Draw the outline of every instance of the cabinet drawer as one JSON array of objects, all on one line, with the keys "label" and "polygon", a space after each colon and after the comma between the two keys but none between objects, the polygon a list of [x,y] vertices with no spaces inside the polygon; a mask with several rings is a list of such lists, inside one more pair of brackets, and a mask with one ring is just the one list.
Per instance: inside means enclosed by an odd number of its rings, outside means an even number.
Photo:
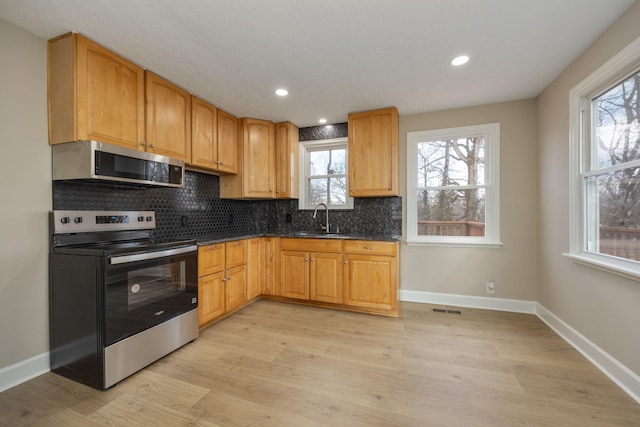
[{"label": "cabinet drawer", "polygon": [[281,247],[281,250],[300,251],[309,252],[319,252],[342,253],[342,240],[326,239],[289,238],[282,238],[280,243]]},{"label": "cabinet drawer", "polygon": [[246,264],[247,252],[247,240],[240,240],[236,241],[226,242],[226,269]]},{"label": "cabinet drawer", "polygon": [[392,256],[396,256],[397,252],[397,243],[395,242],[369,241],[359,240],[344,240],[344,253],[360,254],[383,255]]},{"label": "cabinet drawer", "polygon": [[224,270],[225,266],[225,244],[223,243],[208,245],[198,247],[198,276],[201,277]]}]

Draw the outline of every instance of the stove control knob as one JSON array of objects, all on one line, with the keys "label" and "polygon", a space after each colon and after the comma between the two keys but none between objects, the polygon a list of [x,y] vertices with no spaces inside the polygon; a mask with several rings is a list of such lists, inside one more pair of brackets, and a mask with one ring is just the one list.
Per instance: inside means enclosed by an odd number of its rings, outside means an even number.
[{"label": "stove control knob", "polygon": [[74,223],[79,224],[83,222],[83,217],[74,217]]},{"label": "stove control knob", "polygon": [[138,222],[142,222],[144,221],[144,217],[142,216],[138,216],[137,219]]},{"label": "stove control knob", "polygon": [[70,221],[70,217],[61,217],[60,221],[61,221],[62,224],[68,224]]},{"label": "stove control knob", "polygon": [[146,221],[150,221],[149,222],[153,220],[153,217],[151,216],[147,216],[146,219]]}]

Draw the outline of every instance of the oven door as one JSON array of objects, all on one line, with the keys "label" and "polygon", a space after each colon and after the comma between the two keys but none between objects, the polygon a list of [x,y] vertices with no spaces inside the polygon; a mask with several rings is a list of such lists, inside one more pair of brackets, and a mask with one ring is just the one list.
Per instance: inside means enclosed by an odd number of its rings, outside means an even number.
[{"label": "oven door", "polygon": [[190,245],[184,247],[168,249],[160,251],[113,256],[106,258],[105,277],[105,347],[186,312],[197,308],[197,246]]}]

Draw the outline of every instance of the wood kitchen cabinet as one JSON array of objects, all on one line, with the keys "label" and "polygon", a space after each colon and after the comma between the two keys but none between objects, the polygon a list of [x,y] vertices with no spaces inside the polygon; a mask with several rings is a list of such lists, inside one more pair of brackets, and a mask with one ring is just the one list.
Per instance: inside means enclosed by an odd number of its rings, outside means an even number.
[{"label": "wood kitchen cabinet", "polygon": [[281,122],[275,124],[275,134],[276,140],[275,144],[276,160],[276,198],[298,198],[299,194],[299,183],[298,179],[299,173],[299,128],[291,122]]},{"label": "wood kitchen cabinet", "polygon": [[220,198],[257,199],[286,198],[297,198],[299,193],[298,174],[299,161],[298,128],[291,122],[274,123],[269,121],[249,118],[238,119],[238,149],[241,159],[237,176],[220,176]]},{"label": "wood kitchen cabinet", "polygon": [[262,289],[261,293],[264,295],[276,295],[276,288],[278,267],[278,263],[279,243],[280,239],[276,237],[263,237],[261,240],[261,256],[264,262],[263,267],[263,276]]},{"label": "wood kitchen cabinet", "polygon": [[145,140],[145,92],[144,69],[79,34],[69,33],[48,41],[48,101],[49,123],[49,144],[55,144],[78,140],[96,140],[138,150],[145,149],[139,145]]},{"label": "wood kitchen cabinet", "polygon": [[191,156],[189,164],[198,170],[213,171],[221,173],[237,173],[238,166],[237,139],[237,121],[235,117],[217,108],[211,104],[195,96],[191,96]]},{"label": "wood kitchen cabinet", "polygon": [[275,197],[275,124],[269,121],[247,118],[238,119],[239,150],[242,159],[238,175],[220,176],[220,198],[241,198],[254,199]]},{"label": "wood kitchen cabinet", "polygon": [[364,241],[348,240],[344,242],[345,262],[344,274],[345,292],[345,304],[351,306],[384,311],[391,313],[397,313],[397,243],[392,242]]},{"label": "wood kitchen cabinet", "polygon": [[263,252],[262,238],[253,238],[248,240],[247,253],[247,299],[252,300],[258,297],[262,293],[264,278],[264,266],[266,261]]},{"label": "wood kitchen cabinet", "polygon": [[348,114],[348,147],[349,151],[348,162],[349,195],[353,197],[398,196],[398,113],[395,107],[383,109]]},{"label": "wood kitchen cabinet", "polygon": [[231,312],[245,304],[247,300],[247,239],[201,246],[198,249],[198,272],[199,276],[198,287],[199,303],[198,307],[199,313],[199,325],[202,326],[223,315]]},{"label": "wood kitchen cabinet", "polygon": [[342,303],[342,244],[341,240],[319,239],[297,239],[285,238],[280,240],[280,257],[279,296],[298,299],[337,303]]},{"label": "wood kitchen cabinet", "polygon": [[167,80],[149,71],[145,71],[145,105],[146,117],[145,124],[146,134],[145,149],[149,152],[183,160],[190,161],[191,151],[191,95],[186,91],[173,84]]}]

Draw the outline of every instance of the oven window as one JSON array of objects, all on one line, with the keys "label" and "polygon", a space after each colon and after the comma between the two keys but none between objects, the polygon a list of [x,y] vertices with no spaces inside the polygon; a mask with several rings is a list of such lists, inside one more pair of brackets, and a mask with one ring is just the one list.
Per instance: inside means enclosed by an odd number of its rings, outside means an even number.
[{"label": "oven window", "polygon": [[157,301],[184,293],[186,286],[185,268],[186,264],[185,260],[178,263],[165,264],[128,272],[128,297],[127,306],[128,310],[134,310],[144,305],[147,305]]}]

